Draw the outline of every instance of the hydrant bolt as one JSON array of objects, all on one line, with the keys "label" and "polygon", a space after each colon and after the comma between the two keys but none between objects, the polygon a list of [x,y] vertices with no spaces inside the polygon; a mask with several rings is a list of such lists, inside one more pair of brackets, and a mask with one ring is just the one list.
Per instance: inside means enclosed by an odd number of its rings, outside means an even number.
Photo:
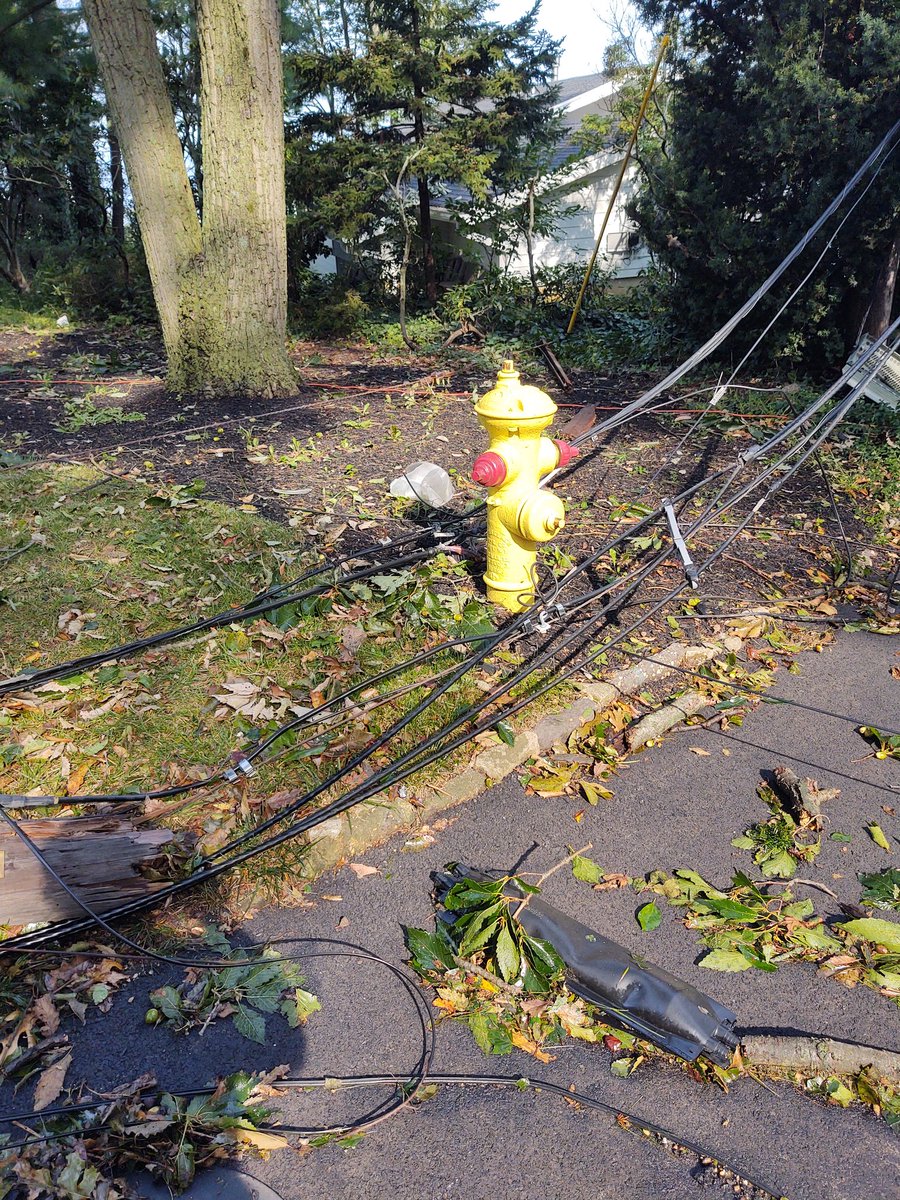
[{"label": "hydrant bolt", "polygon": [[540,490],[540,479],[559,466],[566,466],[578,452],[572,445],[542,436],[557,410],[550,396],[536,387],[522,385],[511,361],[504,362],[495,387],[481,398],[474,411],[490,438],[490,448],[477,457],[472,469],[472,480],[488,487],[487,512],[487,568],[485,579],[488,599],[516,612],[531,606],[535,592],[535,567],[537,544],[551,539],[564,527],[565,511],[561,499],[551,492]]}]

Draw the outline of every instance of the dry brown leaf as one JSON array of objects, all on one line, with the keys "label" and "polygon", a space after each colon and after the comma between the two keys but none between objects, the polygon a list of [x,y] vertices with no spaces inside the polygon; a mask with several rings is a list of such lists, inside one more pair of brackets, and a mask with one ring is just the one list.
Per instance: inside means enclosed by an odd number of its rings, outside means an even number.
[{"label": "dry brown leaf", "polygon": [[66,786],[67,795],[72,796],[77,794],[80,790],[87,774],[93,764],[94,760],[89,759],[82,763],[69,775]]},{"label": "dry brown leaf", "polygon": [[62,1090],[66,1073],[71,1063],[72,1055],[71,1049],[41,1074],[36,1085],[33,1102],[34,1111],[39,1111],[47,1107],[57,1099]]},{"label": "dry brown leaf", "polygon": [[537,1060],[546,1064],[552,1062],[554,1057],[541,1049],[537,1043],[528,1038],[525,1034],[518,1030],[514,1030],[511,1034],[511,1040],[514,1045],[536,1058]]},{"label": "dry brown leaf", "polygon": [[711,756],[711,752],[705,749],[698,747],[690,746],[692,747],[688,747],[689,751],[699,756]]},{"label": "dry brown leaf", "polygon": [[42,1026],[46,1037],[52,1036],[58,1029],[60,1022],[59,1013],[52,998],[48,993],[43,993],[31,1007],[32,1014]]},{"label": "dry brown leaf", "polygon": [[68,638],[76,639],[83,630],[86,619],[82,611],[76,608],[72,608],[65,611],[59,615],[57,625],[59,632]]},{"label": "dry brown leaf", "polygon": [[601,891],[618,889],[630,886],[632,881],[629,876],[622,874],[607,874],[601,882],[592,885],[592,890]]},{"label": "dry brown leaf", "polygon": [[355,873],[357,878],[361,879],[378,873],[378,868],[360,863],[349,863],[349,869]]}]

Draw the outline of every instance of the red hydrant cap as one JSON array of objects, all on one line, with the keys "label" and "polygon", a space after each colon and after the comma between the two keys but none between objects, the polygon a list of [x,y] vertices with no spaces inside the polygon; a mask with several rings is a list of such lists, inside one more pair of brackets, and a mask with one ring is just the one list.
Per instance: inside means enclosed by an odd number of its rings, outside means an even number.
[{"label": "red hydrant cap", "polygon": [[557,448],[559,456],[558,466],[561,468],[567,466],[580,452],[578,447],[565,441],[553,439]]},{"label": "red hydrant cap", "polygon": [[497,486],[503,483],[507,474],[507,466],[501,455],[493,451],[487,451],[478,456],[473,465],[471,473],[471,477],[474,482],[487,486]]}]

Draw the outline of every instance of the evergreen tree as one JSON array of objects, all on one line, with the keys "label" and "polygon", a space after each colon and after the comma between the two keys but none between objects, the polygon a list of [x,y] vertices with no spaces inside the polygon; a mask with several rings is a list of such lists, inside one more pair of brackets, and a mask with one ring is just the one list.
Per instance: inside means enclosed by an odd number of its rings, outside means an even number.
[{"label": "evergreen tree", "polygon": [[1,0],[0,5],[0,275],[22,295],[31,289],[30,275],[46,245],[70,245],[96,237],[106,226],[106,214],[94,147],[100,110],[94,96],[96,73],[83,36],[79,32],[77,15],[63,12],[53,4],[37,6],[16,0]]},{"label": "evergreen tree", "polygon": [[[632,212],[657,258],[670,272],[672,311],[682,333],[693,341],[708,334],[753,290],[825,206],[900,114],[900,31],[895,0],[709,0],[637,0],[645,20],[676,33],[670,107],[656,136],[638,148],[645,184]],[[890,321],[900,252],[900,150],[894,153],[838,236],[816,275],[767,340],[767,351],[819,369],[840,363],[862,331],[877,335]],[[771,314],[813,262],[813,247],[769,302]],[[822,246],[843,212],[817,245]]]},{"label": "evergreen tree", "polygon": [[318,249],[327,233],[359,246],[398,218],[402,232],[407,223],[407,202],[415,211],[417,257],[427,298],[433,303],[437,295],[437,269],[430,211],[434,202],[450,185],[460,185],[482,200],[491,188],[523,180],[525,149],[556,138],[555,95],[552,82],[559,46],[536,28],[538,6],[509,26],[488,20],[489,0],[371,0],[365,5],[345,2],[329,24],[318,23],[318,44],[288,56],[294,90],[288,148],[288,195],[308,254]]}]

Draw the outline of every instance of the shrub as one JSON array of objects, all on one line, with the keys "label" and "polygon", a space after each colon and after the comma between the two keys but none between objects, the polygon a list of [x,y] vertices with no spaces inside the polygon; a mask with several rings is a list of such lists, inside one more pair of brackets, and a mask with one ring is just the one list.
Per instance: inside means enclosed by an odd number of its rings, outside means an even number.
[{"label": "shrub", "polygon": [[290,287],[290,314],[292,326],[298,331],[316,337],[345,337],[359,331],[370,316],[370,307],[358,289],[338,275],[320,275],[308,270],[294,272]]}]

